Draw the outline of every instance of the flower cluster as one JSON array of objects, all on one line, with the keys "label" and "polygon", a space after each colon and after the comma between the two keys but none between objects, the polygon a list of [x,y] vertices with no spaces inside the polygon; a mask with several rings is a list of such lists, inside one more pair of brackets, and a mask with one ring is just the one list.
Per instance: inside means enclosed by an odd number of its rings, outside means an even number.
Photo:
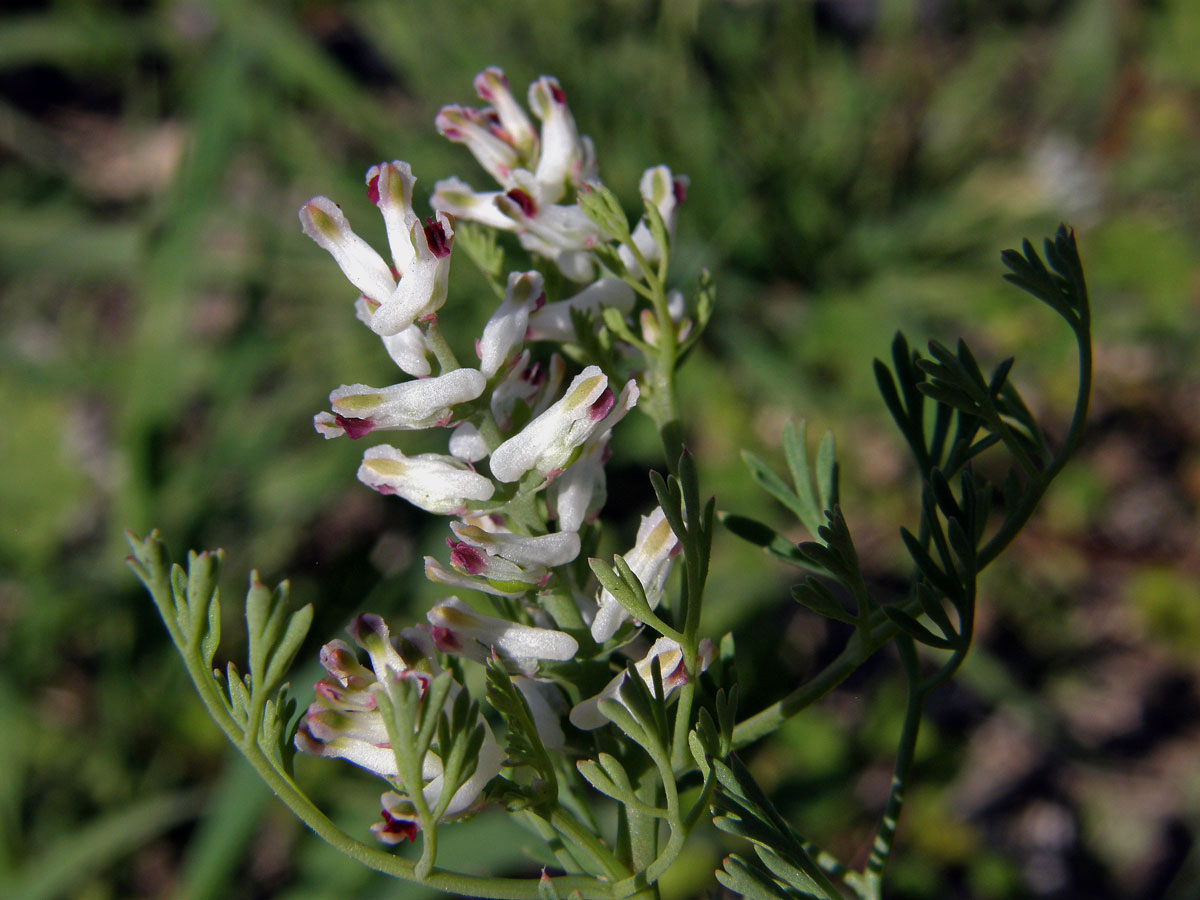
[{"label": "flower cluster", "polygon": [[[528,104],[540,130],[514,97],[502,72],[490,67],[474,80],[486,108],[445,106],[435,119],[440,134],[467,147],[500,188],[482,193],[456,177],[435,183],[431,216],[423,219],[413,210],[415,178],[407,162],[374,165],[366,174],[367,196],[384,218],[389,252],[386,258],[355,234],[339,207],[324,196],[312,199],[299,211],[304,232],[329,252],[358,293],[354,308],[407,378],[383,387],[343,384],[329,395],[330,409],[314,416],[314,428],[326,438],[363,439],[374,432],[447,429],[446,452],[410,454],[386,442],[365,450],[357,478],[380,494],[397,495],[427,512],[450,517],[447,558],[425,557],[425,574],[434,583],[491,594],[502,617],[481,614],[456,596],[437,601],[424,624],[392,635],[379,617],[361,615],[349,632],[371,661],[368,669],[341,640],[326,645],[321,660],[327,671],[295,740],[305,753],[345,759],[390,781],[382,800],[383,820],[374,830],[386,843],[413,838],[419,825],[414,796],[445,819],[463,815],[479,805],[484,787],[505,765],[505,755],[485,721],[473,771],[444,798],[443,757],[451,749],[430,744],[420,764],[422,785],[405,783],[380,702],[403,680],[417,679],[422,689],[443,671],[438,655],[503,666],[526,702],[544,748],[564,747],[566,698],[555,684],[583,661],[623,652],[647,681],[656,659],[668,693],[708,666],[708,645],[692,659],[669,637],[649,644],[619,600],[572,566],[584,545],[580,535],[606,502],[605,468],[613,428],[638,404],[646,365],[630,344],[591,360],[580,327],[594,331],[612,315],[619,317],[618,337],[639,323],[643,348],[656,346],[664,327],[683,340],[690,326],[681,294],[662,299],[670,320],[645,305],[647,268],[665,258],[687,182],[660,165],[646,171],[640,186],[648,214],[631,229],[607,227],[579,201],[600,188],[592,143],[579,132],[556,79],[541,77],[529,88]],[[476,365],[460,366],[438,323],[447,299],[456,219],[515,235],[524,253],[556,269],[554,296],[548,297],[548,280],[535,268],[509,272],[501,301],[474,342]],[[634,547],[624,556],[654,610],[658,605],[680,543],[660,508],[643,518]],[[606,724],[599,701],[617,697],[621,676],[569,712],[570,725],[586,731]],[[457,684],[442,700],[449,705],[463,688]]]}]

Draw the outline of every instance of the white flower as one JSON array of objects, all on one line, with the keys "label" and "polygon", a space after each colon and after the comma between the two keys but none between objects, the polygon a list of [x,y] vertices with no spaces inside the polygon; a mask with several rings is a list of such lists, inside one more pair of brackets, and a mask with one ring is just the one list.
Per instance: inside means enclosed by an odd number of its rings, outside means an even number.
[{"label": "white flower", "polygon": [[560,722],[561,716],[560,709],[565,712],[565,704],[558,688],[551,684],[521,675],[512,675],[511,680],[521,693],[529,707],[538,736],[547,750],[561,750],[565,744],[565,736]]},{"label": "white flower", "polygon": [[340,208],[327,197],[314,197],[299,211],[303,232],[331,254],[348,279],[362,294],[375,303],[380,303],[395,290],[396,281],[387,263],[369,244],[353,232]]},{"label": "white flower", "polygon": [[552,515],[556,518],[558,527],[564,531],[578,531],[586,521],[603,507],[607,496],[604,466],[609,456],[609,431],[595,436],[585,444],[576,460],[556,479],[547,487],[547,502]]},{"label": "white flower", "polygon": [[541,138],[542,145],[535,172],[543,197],[547,202],[556,203],[562,198],[569,186],[576,186],[593,175],[595,166],[594,151],[588,138],[579,136],[564,93],[556,79],[543,75],[529,87],[527,103],[542,123]]},{"label": "white flower", "polygon": [[[646,170],[641,178],[639,187],[642,198],[655,206],[666,226],[669,238],[673,238],[678,205],[685,199],[688,182],[687,176],[673,176],[669,168],[663,164]],[[661,249],[656,242],[644,215],[632,233],[633,242],[647,262],[657,262],[661,255]],[[629,271],[637,272],[637,261],[628,247],[622,245],[619,249],[620,258]]]},{"label": "white flower", "polygon": [[368,243],[354,233],[340,208],[326,197],[315,197],[302,207],[299,214],[304,232],[332,255],[346,276],[365,298],[358,313],[378,335],[392,336],[408,328],[414,321],[434,314],[445,303],[453,230],[450,220],[440,212],[423,225],[412,208],[412,188],[415,180],[407,163],[397,161],[372,167],[367,174],[368,196],[380,209],[385,221],[392,259],[390,266]]},{"label": "white flower", "polygon": [[536,672],[539,660],[562,661],[572,659],[578,650],[577,641],[565,632],[522,625],[503,619],[479,614],[456,596],[439,600],[427,614],[436,647],[443,652],[461,656],[484,663],[493,652],[525,673]]},{"label": "white flower", "polygon": [[455,537],[446,541],[451,550],[450,563],[454,572],[448,571],[432,557],[426,557],[426,576],[436,583],[465,587],[501,596],[520,596],[530,589],[543,587],[549,579],[551,568],[568,563],[577,557],[580,549],[578,534],[561,532],[537,536],[524,536],[492,531],[464,522],[455,522],[450,524]]},{"label": "white flower", "polygon": [[488,445],[476,426],[468,422],[464,422],[454,429],[449,440],[449,451],[452,456],[470,463],[477,462],[488,455]]},{"label": "white flower", "polygon": [[528,340],[563,342],[574,342],[577,338],[571,315],[572,310],[595,313],[598,318],[603,308],[612,307],[625,314],[633,309],[635,298],[634,289],[619,279],[603,277],[568,299],[545,305],[529,317]]},{"label": "white flower", "polygon": [[538,137],[529,118],[511,93],[507,79],[498,67],[489,67],[475,77],[474,86],[479,97],[492,105],[508,142],[522,160],[529,160],[535,158],[538,146]]},{"label": "white flower", "polygon": [[[474,590],[493,595],[513,598],[522,596],[535,586],[517,577],[521,574],[518,567],[499,561],[490,567],[490,577],[485,577],[467,574],[455,569],[448,569],[432,556],[425,556],[424,561],[424,570],[426,578],[433,583],[450,587]],[[505,578],[506,573],[512,577]]]},{"label": "white flower", "polygon": [[477,348],[480,359],[480,370],[485,377],[491,378],[519,351],[525,339],[530,315],[544,304],[543,276],[536,271],[509,273],[505,299],[486,324]]},{"label": "white flower", "polygon": [[527,536],[489,530],[466,522],[452,522],[450,528],[460,542],[465,542],[489,555],[503,558],[523,566],[556,567],[570,562],[577,557],[580,549],[579,535],[573,532],[559,532],[545,535]]},{"label": "white flower", "polygon": [[454,514],[465,509],[468,501],[485,501],[491,499],[495,488],[490,480],[469,469],[466,464],[452,457],[435,454],[422,454],[409,457],[391,445],[380,445],[366,450],[357,477],[365,484],[383,494],[396,494],[424,510],[437,514]]},{"label": "white flower", "polygon": [[531,353],[526,349],[512,366],[508,373],[492,392],[490,402],[490,409],[501,431],[508,432],[512,430],[520,414],[522,423],[528,421],[524,414],[536,415],[548,408],[551,398],[556,396],[566,372],[566,364],[560,355],[553,354],[546,368],[537,362],[531,362]]},{"label": "white flower", "polygon": [[475,369],[456,369],[438,377],[415,380],[383,388],[375,388],[361,384],[341,386],[329,395],[333,413],[321,413],[314,417],[314,428],[328,439],[344,433],[353,439],[361,437],[373,430],[419,430],[449,424],[453,417],[453,408],[458,404],[476,399],[483,391],[487,380]]},{"label": "white flower", "polygon": [[563,397],[529,423],[522,431],[499,446],[492,454],[490,463],[493,476],[503,482],[515,482],[531,469],[546,477],[557,475],[570,464],[577,449],[594,434],[609,429],[637,402],[638,390],[634,381],[627,382],[619,401],[614,398],[606,377],[597,366],[589,366],[572,381]]},{"label": "white flower", "polygon": [[[410,375],[420,378],[429,376],[432,371],[429,360],[431,351],[424,333],[418,325],[414,324],[392,335],[381,336],[381,340],[388,354],[401,370]],[[375,306],[364,296],[360,296],[354,305],[357,318],[369,327]]]},{"label": "white flower", "polygon": [[453,229],[449,218],[440,212],[423,226],[419,222],[413,225],[410,235],[417,256],[400,280],[394,292],[376,310],[369,323],[372,330],[381,335],[393,335],[409,327],[414,321],[432,316],[444,305],[447,296],[449,267],[453,238]]},{"label": "white flower", "polygon": [[[656,609],[662,596],[673,559],[680,547],[678,539],[666,519],[661,507],[657,507],[650,515],[642,517],[633,549],[624,555],[625,560],[642,585],[650,608]],[[599,643],[607,641],[628,617],[628,613],[610,592],[602,588],[598,596],[598,610],[591,626],[592,637]]]},{"label": "white flower", "polygon": [[[687,683],[689,678],[682,648],[676,641],[661,636],[654,644],[644,658],[635,664],[635,670],[653,694],[654,690],[652,667],[655,659],[659,661],[665,699],[678,687]],[[603,699],[619,700],[619,691],[627,673],[622,671],[612,679],[600,693],[576,705],[570,712],[569,719],[572,725],[582,730],[593,730],[607,724],[609,720],[600,710],[599,705]],[[695,667],[697,675],[706,670],[712,658],[712,644],[705,639],[700,645]]]}]

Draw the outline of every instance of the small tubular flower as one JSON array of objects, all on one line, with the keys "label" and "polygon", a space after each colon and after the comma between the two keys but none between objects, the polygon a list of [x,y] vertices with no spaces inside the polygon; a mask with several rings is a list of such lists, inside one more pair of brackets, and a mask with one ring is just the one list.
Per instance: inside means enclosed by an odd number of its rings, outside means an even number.
[{"label": "small tubular flower", "polygon": [[348,279],[364,296],[377,303],[390,296],[396,287],[396,280],[389,266],[369,244],[352,231],[346,218],[339,207],[328,198],[317,196],[302,207],[299,214],[303,232],[330,253]]},{"label": "small tubular flower", "polygon": [[567,103],[566,96],[556,79],[549,76],[542,76],[529,86],[528,105],[542,122],[542,146],[535,173],[545,201],[555,203],[562,198],[569,186],[576,186],[584,179],[592,175],[594,167],[594,153],[589,139],[580,137]]},{"label": "small tubular flower", "polygon": [[424,571],[426,579],[432,582],[454,588],[461,588],[478,591],[496,596],[514,598],[522,596],[536,586],[519,578],[520,572],[519,567],[502,560],[495,561],[488,564],[486,573],[472,575],[456,568],[447,568],[432,556],[425,556],[424,561]]},{"label": "small tubular flower", "polygon": [[467,543],[491,556],[498,556],[522,566],[556,567],[570,562],[577,557],[580,549],[579,535],[573,532],[559,532],[545,535],[529,536],[487,530],[477,525],[461,522],[452,522],[450,526],[458,541]]},{"label": "small tubular flower", "polygon": [[522,536],[509,533],[496,533],[462,521],[450,524],[455,537],[447,539],[453,573],[447,570],[431,557],[426,557],[426,576],[434,582],[470,588],[501,596],[519,596],[531,589],[544,586],[550,577],[550,568],[570,562],[578,555],[580,547],[578,535],[573,533],[558,533],[539,536]]},{"label": "small tubular flower", "polygon": [[538,414],[549,406],[548,399],[556,395],[565,375],[566,367],[564,360],[557,354],[552,355],[548,365],[543,367],[540,363],[531,361],[531,353],[526,349],[512,365],[508,373],[492,392],[490,403],[490,409],[501,431],[510,432],[519,420],[522,424],[528,421],[529,416]]},{"label": "small tubular flower", "polygon": [[367,173],[368,197],[378,206],[385,221],[392,261],[390,265],[365,241],[354,233],[340,208],[326,197],[315,197],[302,207],[299,214],[303,231],[332,255],[344,274],[366,299],[358,313],[377,334],[389,337],[407,329],[414,321],[434,314],[445,303],[453,230],[451,220],[440,211],[423,225],[412,207],[412,191],[415,180],[407,163],[396,161],[373,166]]},{"label": "small tubular flower", "polygon": [[440,651],[484,663],[493,653],[525,674],[536,672],[539,660],[564,661],[573,658],[579,649],[576,640],[564,632],[518,624],[508,620],[479,614],[456,596],[439,600],[427,614],[434,644]]},{"label": "small tubular flower", "polygon": [[594,434],[610,428],[636,404],[639,389],[632,380],[625,385],[618,402],[608,385],[608,379],[597,366],[589,366],[572,381],[563,397],[534,419],[520,432],[496,448],[491,457],[491,469],[494,476],[502,482],[516,482],[528,471],[534,470],[544,477],[554,477],[570,464],[577,449]]},{"label": "small tubular flower", "polygon": [[353,439],[359,438],[374,430],[417,430],[446,425],[453,419],[453,410],[456,405],[478,398],[486,385],[486,379],[479,371],[472,369],[456,369],[438,377],[415,380],[383,388],[374,388],[363,384],[345,385],[329,394],[333,413],[321,413],[314,417],[314,428],[328,439],[346,434]]},{"label": "small tubular flower", "polygon": [[483,168],[498,182],[504,185],[510,178],[513,170],[522,166],[527,161],[511,141],[511,137],[503,128],[498,114],[492,109],[476,109],[455,105],[446,105],[435,116],[435,126],[442,135],[453,142],[465,145]]},{"label": "small tubular flower", "polygon": [[427,318],[437,312],[445,302],[447,294],[449,269],[454,233],[450,219],[441,211],[422,224],[415,222],[409,232],[416,256],[394,290],[381,304],[371,318],[369,325],[377,334],[386,336],[395,334],[409,327],[415,320]]},{"label": "small tubular flower", "polygon": [[[642,584],[650,608],[655,610],[660,602],[674,557],[680,550],[679,542],[666,519],[661,507],[657,507],[650,515],[642,517],[634,546],[623,558]],[[599,643],[607,641],[628,617],[628,613],[608,590],[601,589],[598,596],[598,610],[591,626],[592,637]]]},{"label": "small tubular flower", "polygon": [[399,495],[421,509],[437,514],[455,514],[464,511],[468,502],[490,500],[496,488],[490,480],[469,469],[467,464],[453,457],[429,453],[409,457],[391,445],[381,445],[367,449],[358,471],[359,480],[380,493]]},{"label": "small tubular flower", "polygon": [[546,303],[542,275],[535,271],[509,273],[505,298],[485,326],[477,348],[480,359],[480,370],[485,377],[490,378],[494,375],[519,352],[525,338],[530,315]]},{"label": "small tubular flower", "polygon": [[558,527],[564,531],[576,531],[602,508],[607,496],[604,466],[609,457],[609,432],[604,432],[585,443],[578,457],[560,476],[550,483],[547,489],[547,501],[550,512],[557,521]]},{"label": "small tubular flower", "polygon": [[[667,228],[668,237],[673,239],[678,206],[684,201],[689,181],[686,176],[673,176],[670,169],[663,164],[646,170],[641,178],[639,187],[642,198],[652,204],[657,210]],[[656,242],[644,215],[632,233],[633,242],[647,262],[657,262],[661,255],[662,250]],[[628,270],[636,271],[638,267],[635,256],[628,247],[622,245],[619,249],[620,258]]]},{"label": "small tubular flower", "polygon": [[502,70],[496,67],[489,67],[475,77],[474,86],[479,97],[492,105],[508,142],[523,160],[535,158],[538,148],[538,136],[529,118],[511,93],[507,79]]},{"label": "small tubular flower", "polygon": [[[652,667],[657,658],[662,678],[664,697],[669,697],[675,689],[688,682],[689,677],[683,650],[677,641],[661,636],[634,668],[653,693],[654,689]],[[604,726],[609,721],[599,708],[600,701],[608,699],[619,701],[619,691],[628,672],[621,672],[612,679],[600,693],[577,704],[569,713],[569,722],[580,730],[592,730]],[[701,641],[694,668],[697,675],[703,673],[711,662],[713,651],[711,642],[706,639]]]},{"label": "small tubular flower", "polygon": [[412,203],[413,190],[416,180],[408,163],[399,160],[373,166],[366,172],[367,198],[378,207],[383,217],[394,268],[399,277],[403,275],[415,258],[416,250],[411,237],[412,228],[419,223],[419,218],[414,211]]},{"label": "small tubular flower", "polygon": [[[429,360],[431,351],[424,333],[418,325],[414,324],[392,335],[381,336],[381,340],[389,356],[403,372],[415,377],[422,378],[429,376],[432,371]],[[364,296],[360,296],[355,304],[356,318],[369,327],[375,309],[378,305],[369,300]]]},{"label": "small tubular flower", "polygon": [[633,289],[618,278],[601,278],[568,299],[544,305],[530,316],[527,340],[537,341],[572,342],[577,339],[572,318],[572,311],[591,312],[598,316],[605,307],[613,307],[625,315],[634,308],[635,296]]}]

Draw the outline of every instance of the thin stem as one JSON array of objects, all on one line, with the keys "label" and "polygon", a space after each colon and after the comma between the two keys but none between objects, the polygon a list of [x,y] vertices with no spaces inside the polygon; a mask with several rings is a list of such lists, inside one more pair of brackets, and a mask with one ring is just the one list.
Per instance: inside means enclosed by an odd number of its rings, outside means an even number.
[{"label": "thin stem", "polygon": [[921,685],[919,666],[913,639],[901,635],[896,642],[903,663],[908,689],[908,696],[903,727],[889,796],[877,830],[863,880],[867,900],[881,900],[882,875],[893,846],[899,818],[905,797],[905,791],[914,757],[926,692]]},{"label": "thin stem", "polygon": [[[816,702],[840,684],[872,655],[881,643],[875,639],[874,632],[869,640],[864,640],[861,632],[856,632],[836,659],[818,674],[780,700],[736,725],[733,732],[733,745],[735,749],[751,743],[775,731],[789,718]],[[899,630],[887,620],[885,629],[888,639]]]},{"label": "thin stem", "polygon": [[[671,761],[674,771],[681,771],[689,761],[690,755],[688,743],[688,735],[695,692],[695,674],[689,674],[689,679],[681,688],[676,710],[671,750]],[[690,659],[694,659],[696,654],[686,647],[684,651]]]},{"label": "thin stem", "polygon": [[1081,439],[1086,421],[1092,382],[1092,347],[1088,325],[1085,319],[1075,331],[1078,354],[1079,384],[1071,425],[1062,446],[1048,467],[1032,483],[1014,512],[1007,517],[1001,527],[979,552],[978,567],[980,571],[996,558],[1023,528],[1049,485],[1061,470],[1077,447]]},{"label": "thin stem", "polygon": [[443,374],[460,368],[460,364],[441,331],[436,315],[429,321],[426,331],[426,339],[436,358]]}]

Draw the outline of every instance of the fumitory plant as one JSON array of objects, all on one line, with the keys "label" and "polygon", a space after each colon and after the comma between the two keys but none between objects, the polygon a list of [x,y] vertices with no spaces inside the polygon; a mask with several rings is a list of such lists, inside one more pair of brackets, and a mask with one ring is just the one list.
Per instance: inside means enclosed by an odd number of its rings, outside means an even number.
[{"label": "fumitory plant", "polygon": [[[579,134],[560,84],[544,76],[528,88],[529,114],[494,67],[474,81],[486,108],[444,107],[435,122],[443,136],[467,147],[497,185],[482,191],[455,177],[435,183],[429,217],[414,210],[414,173],[404,161],[383,162],[366,172],[366,191],[385,221],[388,249],[382,254],[357,235],[335,202],[316,196],[300,209],[301,228],[338,264],[357,293],[353,309],[402,372],[395,384],[337,386],[313,424],[323,438],[367,441],[357,478],[367,487],[448,519],[447,551],[424,559],[426,577],[447,590],[418,623],[390,623],[365,610],[319,652],[326,675],[299,706],[288,675],[312,619],[312,607],[292,608],[286,582],[271,588],[252,576],[244,607],[249,659],[215,668],[221,612],[216,585],[221,553],[190,553],[186,568],[171,564],[159,537],[131,538],[130,564],[149,591],[209,714],[282,801],[328,844],[372,869],[449,893],[495,898],[652,896],[693,830],[710,818],[734,846],[714,878],[735,894],[758,898],[878,898],[901,812],[925,702],[960,667],[972,644],[978,577],[1019,532],[1081,438],[1091,382],[1090,307],[1073,233],[1062,227],[1040,254],[1029,244],[1003,255],[1008,280],[1049,306],[1075,334],[1079,357],[1078,398],[1068,432],[1060,442],[1048,436],[1010,378],[1011,358],[986,372],[965,343],[919,351],[897,334],[890,362],[874,362],[879,387],[920,474],[919,519],[898,533],[913,565],[907,593],[880,599],[865,577],[841,506],[833,438],[825,436],[812,458],[803,423],[784,427],[786,478],[746,453],[752,478],[793,514],[812,539],[799,544],[704,497],[680,418],[674,379],[711,317],[715,288],[706,274],[686,293],[671,287],[671,244],[689,182],[661,164],[641,176],[643,210],[634,224],[599,178],[592,142]],[[908,697],[892,783],[865,868],[852,870],[788,824],[736,754],[815,702],[891,643],[901,661]],[[799,604],[852,630],[841,654],[820,673],[746,716],[739,708],[733,640],[701,632],[710,550],[718,525],[800,571],[792,596]],[[439,866],[438,834],[486,806],[501,806],[544,841],[560,871],[526,879],[461,875]],[[665,471],[648,473],[658,505],[645,511],[632,548],[600,559],[609,446],[627,414],[648,414],[662,438]],[[358,767],[379,779],[380,805],[353,835],[339,829],[292,777],[295,751]],[[490,281],[499,303],[475,342],[476,358],[460,362],[441,328],[456,321],[448,276],[454,256],[466,256]],[[444,428],[446,453],[406,453],[402,432]],[[1008,471],[994,484],[973,463],[987,451],[987,472]]]}]

